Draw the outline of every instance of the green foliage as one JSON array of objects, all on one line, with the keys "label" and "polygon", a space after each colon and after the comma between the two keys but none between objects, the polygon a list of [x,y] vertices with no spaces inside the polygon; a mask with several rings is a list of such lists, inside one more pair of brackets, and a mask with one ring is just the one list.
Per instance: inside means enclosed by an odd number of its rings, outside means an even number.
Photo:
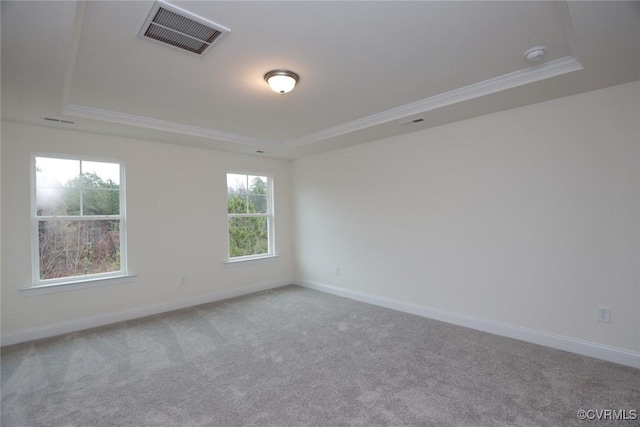
[{"label": "green foliage", "polygon": [[253,208],[255,212],[263,213],[267,213],[267,188],[266,183],[259,177],[254,177],[251,183],[249,191],[249,203]]},{"label": "green foliage", "polygon": [[231,257],[236,257],[268,253],[268,238],[267,217],[231,217],[229,220],[229,248]]},{"label": "green foliage", "polygon": [[[80,191],[82,191],[82,211],[84,215],[119,215],[119,186],[111,180],[104,181],[100,176],[94,173],[85,173],[80,176],[69,181],[65,186],[70,189],[82,189],[77,191],[66,191],[64,199],[67,209],[74,211],[79,210],[80,202]],[[76,214],[69,211],[67,214]]]},{"label": "green foliage", "polygon": [[248,201],[246,195],[240,195],[237,194],[233,195],[228,195],[228,213],[237,214],[244,214],[249,213]]}]

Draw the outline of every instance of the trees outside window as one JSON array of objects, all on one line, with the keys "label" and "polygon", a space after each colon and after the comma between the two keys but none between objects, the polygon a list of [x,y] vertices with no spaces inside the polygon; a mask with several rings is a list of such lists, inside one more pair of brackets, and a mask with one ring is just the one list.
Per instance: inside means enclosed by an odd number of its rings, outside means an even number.
[{"label": "trees outside window", "polygon": [[89,277],[105,277],[125,274],[124,245],[123,170],[120,164],[114,163],[42,156],[34,156],[35,180],[34,204],[32,218],[34,230],[34,284],[45,284],[85,279]]},{"label": "trees outside window", "polygon": [[227,178],[227,195],[229,238],[229,259],[235,259],[257,257],[273,254],[273,240],[272,236],[273,218],[271,192],[272,184],[268,176],[236,174],[228,173]]}]

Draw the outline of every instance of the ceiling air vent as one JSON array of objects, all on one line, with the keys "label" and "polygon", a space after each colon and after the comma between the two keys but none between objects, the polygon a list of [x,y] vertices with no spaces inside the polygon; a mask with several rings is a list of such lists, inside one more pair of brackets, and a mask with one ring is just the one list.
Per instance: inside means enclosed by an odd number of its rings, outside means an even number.
[{"label": "ceiling air vent", "polygon": [[156,1],[139,33],[140,37],[146,38],[202,56],[217,42],[223,39],[231,30],[164,1]]}]

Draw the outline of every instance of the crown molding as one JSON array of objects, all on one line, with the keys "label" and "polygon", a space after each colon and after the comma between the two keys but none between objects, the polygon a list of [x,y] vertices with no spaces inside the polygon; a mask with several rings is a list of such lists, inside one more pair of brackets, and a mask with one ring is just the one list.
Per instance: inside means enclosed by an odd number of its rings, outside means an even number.
[{"label": "crown molding", "polygon": [[547,62],[453,90],[411,103],[365,117],[289,141],[284,144],[286,148],[296,148],[363,129],[412,116],[498,92],[583,69],[582,63],[568,1],[564,0],[557,0],[556,4],[571,55]]},{"label": "crown molding", "polygon": [[256,147],[266,147],[282,149],[289,149],[301,147],[353,132],[395,121],[448,106],[583,69],[582,63],[568,2],[564,0],[557,0],[556,4],[570,52],[569,56],[550,61],[439,94],[411,103],[397,107],[332,127],[288,141],[272,141],[201,127],[93,107],[69,103],[71,85],[78,47],[85,15],[86,3],[78,1],[72,47],[68,57],[63,94],[63,114],[161,131]]},{"label": "crown molding", "polygon": [[558,9],[562,24],[565,35],[571,54],[578,62],[582,63],[582,61],[575,32],[573,23],[570,12],[569,7],[568,1],[564,0],[560,0],[556,2]]},{"label": "crown molding", "polygon": [[62,113],[66,115],[91,119],[145,128],[160,131],[199,137],[211,140],[221,141],[257,147],[282,147],[281,143],[264,140],[231,133],[174,122],[93,107],[70,103],[72,82],[86,13],[87,1],[77,1],[71,47],[68,55],[62,97]]},{"label": "crown molding", "polygon": [[82,32],[85,19],[87,2],[83,1],[77,1],[76,6],[73,31],[71,41],[71,47],[68,54],[63,87],[62,104],[62,109],[69,103],[72,83]]},{"label": "crown molding", "polygon": [[286,148],[296,148],[311,144],[352,132],[434,110],[447,106],[565,74],[583,69],[583,65],[573,55],[551,61],[439,94],[428,98],[404,105],[317,132],[285,143],[271,141],[205,128],[142,116],[75,104],[67,104],[63,109],[63,114],[71,116],[80,117],[168,132],[193,136],[209,139],[252,146]]},{"label": "crown molding", "polygon": [[440,108],[535,82],[583,69],[583,65],[574,56],[568,56],[538,65],[449,91],[418,101],[391,109],[314,133],[285,143],[286,148],[296,148],[352,132],[434,110]]},{"label": "crown molding", "polygon": [[281,143],[220,131],[213,129],[199,127],[158,119],[109,110],[75,104],[68,104],[63,109],[63,114],[73,116],[104,121],[114,123],[135,126],[155,130],[199,137],[207,139],[260,147],[268,146],[273,147],[282,147]]}]

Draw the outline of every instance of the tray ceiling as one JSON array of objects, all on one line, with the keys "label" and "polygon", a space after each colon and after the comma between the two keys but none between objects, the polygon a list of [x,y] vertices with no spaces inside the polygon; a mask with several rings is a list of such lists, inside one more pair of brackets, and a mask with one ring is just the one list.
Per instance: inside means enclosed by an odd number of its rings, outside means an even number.
[{"label": "tray ceiling", "polygon": [[[44,116],[73,121],[69,128],[247,153],[265,150],[265,155],[290,158],[319,152],[615,84],[640,79],[640,4],[632,2],[421,2],[233,2],[177,1],[171,3],[232,30],[202,58],[138,37],[154,1],[28,2],[2,1],[2,114],[5,119],[62,127],[64,123],[41,120]],[[300,83],[293,92],[281,96],[271,91],[262,78],[266,72],[282,67],[300,74]],[[548,48],[540,63],[529,64],[522,53],[539,44]]]}]

